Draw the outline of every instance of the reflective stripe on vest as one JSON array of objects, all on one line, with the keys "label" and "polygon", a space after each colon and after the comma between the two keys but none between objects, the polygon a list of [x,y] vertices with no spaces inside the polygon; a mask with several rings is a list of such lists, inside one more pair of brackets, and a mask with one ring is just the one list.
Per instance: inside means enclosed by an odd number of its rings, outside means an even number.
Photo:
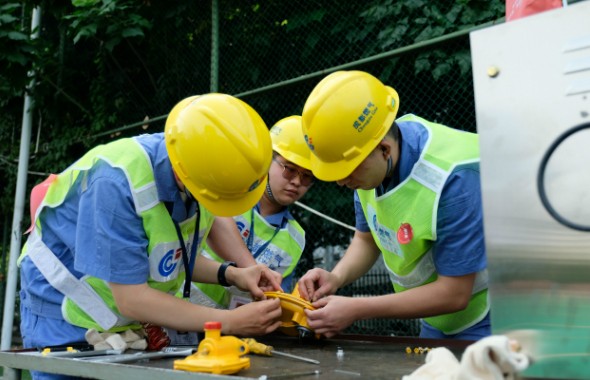
[{"label": "reflective stripe on vest", "polygon": [[[394,272],[386,265],[390,279],[394,285],[401,287],[396,289],[396,291],[416,287],[423,284],[434,274],[436,270],[432,253],[432,248],[427,253],[423,255],[417,265],[411,272],[404,276],[399,275]],[[487,288],[488,286],[488,272],[486,268],[476,274],[473,286],[472,294],[475,294]]]},{"label": "reflective stripe on vest", "polygon": [[118,318],[95,291],[83,281],[75,277],[42,241],[35,228],[32,232],[27,241],[28,251],[28,255],[35,265],[51,285],[63,294],[67,294],[101,326],[104,330],[108,330],[117,324]]},{"label": "reflective stripe on vest", "polygon": [[413,288],[424,284],[436,271],[431,249],[423,255],[414,269],[406,275],[400,275],[395,273],[390,267],[386,265],[392,283],[403,288]]}]

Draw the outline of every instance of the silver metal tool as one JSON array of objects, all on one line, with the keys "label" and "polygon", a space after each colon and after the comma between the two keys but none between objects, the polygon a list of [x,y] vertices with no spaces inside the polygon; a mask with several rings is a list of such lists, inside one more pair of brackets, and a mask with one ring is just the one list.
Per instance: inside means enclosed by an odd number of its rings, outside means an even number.
[{"label": "silver metal tool", "polygon": [[278,375],[263,375],[258,378],[258,380],[265,380],[282,379],[298,377],[310,376],[314,375],[317,376],[322,373],[321,372],[320,370],[314,370],[312,371],[296,372],[280,374]]},{"label": "silver metal tool", "polygon": [[273,356],[281,356],[290,358],[314,364],[319,364],[321,363],[317,360],[287,353],[273,350],[271,352]]},{"label": "silver metal tool", "polygon": [[250,353],[255,354],[267,356],[281,356],[303,361],[314,364],[321,364],[318,360],[308,358],[290,354],[278,351],[275,351],[273,346],[264,344],[259,342],[252,338],[243,338],[242,340],[247,343]]},{"label": "silver metal tool", "polygon": [[49,357],[53,357],[74,358],[79,359],[95,357],[99,357],[116,355],[120,355],[125,351],[121,350],[109,349],[107,350],[103,350],[75,351],[60,351],[40,352],[22,353],[24,354],[44,357],[45,356]]},{"label": "silver metal tool", "polygon": [[174,347],[167,347],[162,350],[153,352],[146,352],[142,351],[130,354],[112,355],[97,357],[91,357],[79,358],[79,360],[107,363],[119,363],[132,362],[141,360],[152,359],[167,357],[181,357],[190,355],[196,352],[196,348]]}]

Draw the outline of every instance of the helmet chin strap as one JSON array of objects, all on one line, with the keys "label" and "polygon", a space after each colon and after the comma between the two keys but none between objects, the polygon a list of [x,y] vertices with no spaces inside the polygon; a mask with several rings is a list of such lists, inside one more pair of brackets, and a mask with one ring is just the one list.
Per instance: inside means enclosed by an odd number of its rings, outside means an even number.
[{"label": "helmet chin strap", "polygon": [[389,156],[388,157],[387,164],[386,177],[391,177],[393,174],[393,168],[392,159],[391,155]]},{"label": "helmet chin strap", "polygon": [[278,203],[273,194],[271,189],[270,182],[271,181],[267,181],[266,188],[266,192],[269,198],[272,202]]},{"label": "helmet chin strap", "polygon": [[377,189],[379,195],[385,193],[385,189],[392,179],[393,171],[393,167],[392,158],[390,155],[387,160],[387,167],[385,176],[383,180]]},{"label": "helmet chin strap", "polygon": [[188,188],[185,187],[184,193],[186,194],[188,200],[195,202],[197,202],[196,199],[188,189]]},{"label": "helmet chin strap", "polygon": [[187,200],[193,202],[197,202],[197,201],[189,190],[180,179],[176,173],[177,172],[173,170],[173,172],[177,186],[184,201],[186,202]]},{"label": "helmet chin strap", "polygon": [[282,204],[275,198],[270,185],[270,181],[268,181],[266,187],[266,193],[270,202],[273,204],[278,205],[281,209],[286,207],[288,207]]}]

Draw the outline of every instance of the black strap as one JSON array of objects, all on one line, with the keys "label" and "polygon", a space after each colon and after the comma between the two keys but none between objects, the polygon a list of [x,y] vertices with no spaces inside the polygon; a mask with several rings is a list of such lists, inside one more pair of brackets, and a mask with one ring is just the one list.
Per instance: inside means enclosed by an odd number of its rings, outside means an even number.
[{"label": "black strap", "polygon": [[221,285],[225,287],[229,287],[230,285],[227,281],[225,274],[228,267],[230,266],[237,267],[237,263],[230,261],[224,261],[226,262],[222,263],[218,269],[217,275],[218,283]]},{"label": "black strap", "polygon": [[190,259],[189,257],[184,240],[179,224],[174,219],[173,222],[180,242],[183,262],[185,269],[185,282],[183,290],[183,298],[190,298],[190,288],[192,280],[192,273],[194,268],[194,264],[196,259],[196,249],[199,244],[200,217],[200,208],[197,201],[196,208],[196,220],[195,231],[193,237],[193,245],[191,246]]}]

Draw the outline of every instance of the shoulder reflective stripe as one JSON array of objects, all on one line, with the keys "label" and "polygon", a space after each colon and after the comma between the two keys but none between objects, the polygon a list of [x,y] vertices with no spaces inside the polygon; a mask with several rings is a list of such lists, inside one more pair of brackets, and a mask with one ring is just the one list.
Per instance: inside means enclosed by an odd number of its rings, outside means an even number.
[{"label": "shoulder reflective stripe", "polygon": [[305,237],[296,226],[289,222],[287,226],[288,232],[289,234],[302,250],[304,249],[305,245]]},{"label": "shoulder reflective stripe", "polygon": [[[103,154],[97,154],[93,162],[80,165],[71,166],[73,169],[80,170],[89,170],[97,160],[102,160],[109,164],[111,167],[121,169],[125,175],[131,189],[136,211],[138,214],[151,208],[159,203],[159,199],[155,182],[153,180],[140,188],[134,188],[134,183],[128,170],[124,164],[114,162],[112,159]],[[147,165],[150,165],[151,161],[148,154],[140,143],[135,139],[131,139],[137,146],[139,151],[143,154]],[[86,183],[82,186],[86,187]]]},{"label": "shoulder reflective stripe", "polygon": [[[117,164],[106,157],[97,154],[97,159],[103,160],[108,163],[111,167],[121,169],[125,175],[127,179],[129,185],[131,189],[136,211],[139,214],[146,209],[142,201],[149,203],[150,201],[149,199],[143,200],[138,199],[138,195],[144,197],[153,196],[153,194],[149,193],[150,187],[153,182],[148,184],[143,187],[149,191],[144,194],[139,194],[137,189],[133,189],[133,182],[127,169],[127,168],[120,164]],[[155,195],[157,199],[157,189]]]},{"label": "shoulder reflective stripe", "polygon": [[159,199],[157,189],[155,182],[152,182],[139,189],[133,190],[133,195],[136,207],[137,212],[141,213],[155,206],[159,203]]},{"label": "shoulder reflective stripe", "polygon": [[87,191],[88,183],[88,176],[86,172],[83,175],[80,186],[82,194],[83,193]]},{"label": "shoulder reflective stripe", "polygon": [[108,307],[96,292],[88,285],[74,276],[42,241],[37,232],[34,230],[28,240],[28,255],[39,270],[51,285],[66,296],[73,300],[76,304],[96,321],[103,329],[108,330],[116,325],[118,318]]},{"label": "shoulder reflective stripe", "polygon": [[391,281],[405,288],[413,288],[421,285],[435,272],[435,268],[432,253],[432,249],[430,249],[421,259],[414,269],[409,274],[402,276],[395,273],[386,265]]},{"label": "shoulder reflective stripe", "polygon": [[489,278],[488,271],[489,270],[485,269],[477,273],[474,283],[473,288],[472,294],[475,294],[479,292],[488,288],[488,284]]},{"label": "shoulder reflective stripe", "polygon": [[191,283],[191,288],[190,301],[191,303],[218,309],[226,309],[221,305],[216,303],[204,292],[194,283]]},{"label": "shoulder reflective stripe", "polygon": [[[131,188],[132,196],[133,197],[136,211],[139,214],[153,207],[159,203],[159,199],[155,182],[151,182],[138,189],[133,189],[130,175],[125,167],[114,163],[107,158],[102,156],[97,156],[97,158],[106,162],[112,167],[120,169],[123,171]],[[81,184],[82,191],[86,191],[87,187],[87,174],[84,172]]]},{"label": "shoulder reflective stripe", "polygon": [[442,189],[444,185],[449,174],[440,168],[425,160],[421,159],[414,165],[412,172],[411,177],[424,186],[430,189],[436,193],[439,193]]},{"label": "shoulder reflective stripe", "polygon": [[[153,181],[140,188],[134,190],[134,197],[138,213],[140,213],[153,207],[159,203],[159,199],[156,186],[155,181]],[[131,140],[137,144],[144,156],[146,160],[146,162],[151,164],[151,160],[147,152],[141,144],[136,138]],[[152,170],[153,173],[153,167]]]}]

